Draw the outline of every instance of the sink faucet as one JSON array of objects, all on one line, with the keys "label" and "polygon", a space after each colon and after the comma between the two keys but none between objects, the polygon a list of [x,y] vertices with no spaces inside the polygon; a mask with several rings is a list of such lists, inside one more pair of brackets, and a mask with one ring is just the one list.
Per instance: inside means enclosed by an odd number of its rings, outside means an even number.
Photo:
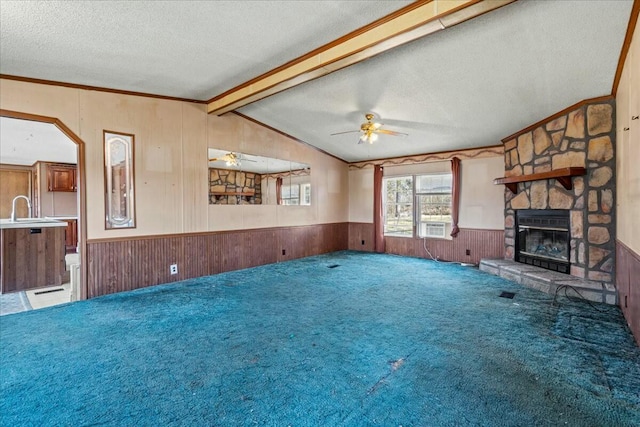
[{"label": "sink faucet", "polygon": [[28,209],[28,218],[31,218],[31,204],[30,200],[27,196],[23,195],[18,195],[13,199],[12,204],[12,210],[10,220],[10,222],[16,222],[16,204],[17,200],[22,198],[26,200]]}]

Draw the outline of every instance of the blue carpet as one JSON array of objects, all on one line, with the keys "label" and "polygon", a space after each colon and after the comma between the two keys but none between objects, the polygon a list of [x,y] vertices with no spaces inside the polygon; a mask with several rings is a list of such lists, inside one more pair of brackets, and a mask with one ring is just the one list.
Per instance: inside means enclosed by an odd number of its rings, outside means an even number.
[{"label": "blue carpet", "polygon": [[[640,425],[640,350],[635,344],[618,307],[599,304],[590,305],[562,297],[552,306],[552,297],[469,267],[388,255],[340,252],[154,287],[0,318],[0,425],[67,426],[111,425],[126,426],[178,425],[193,426],[633,426]],[[514,292],[514,299],[499,298],[501,291]]]}]

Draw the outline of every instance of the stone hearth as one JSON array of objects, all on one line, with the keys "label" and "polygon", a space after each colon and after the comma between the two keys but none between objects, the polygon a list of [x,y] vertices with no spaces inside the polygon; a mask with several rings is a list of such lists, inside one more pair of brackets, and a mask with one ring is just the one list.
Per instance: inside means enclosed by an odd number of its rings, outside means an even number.
[{"label": "stone hearth", "polygon": [[525,286],[539,290],[558,297],[583,298],[591,301],[617,305],[617,292],[613,284],[583,279],[577,277],[555,272],[509,260],[501,259],[482,259],[479,266],[480,270],[499,276]]},{"label": "stone hearth", "polygon": [[555,179],[542,180],[518,183],[517,195],[505,187],[505,259],[514,259],[516,231],[516,212],[521,209],[562,209],[570,211],[570,274],[576,277],[609,284],[614,284],[615,259],[615,156],[614,101],[585,102],[565,114],[557,115],[532,129],[527,129],[504,141],[505,153],[505,177],[528,175],[571,167],[586,167],[586,175],[572,178],[573,189],[567,190]]}]

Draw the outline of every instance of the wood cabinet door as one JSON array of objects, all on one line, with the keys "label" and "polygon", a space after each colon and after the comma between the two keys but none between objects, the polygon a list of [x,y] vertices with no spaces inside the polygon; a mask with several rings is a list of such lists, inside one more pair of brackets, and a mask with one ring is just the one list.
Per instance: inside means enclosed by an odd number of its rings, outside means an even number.
[{"label": "wood cabinet door", "polygon": [[74,167],[54,165],[48,165],[48,191],[76,192],[76,168]]},{"label": "wood cabinet door", "polygon": [[78,240],[77,233],[77,220],[72,219],[70,220],[63,220],[68,223],[65,231],[65,248],[67,253],[72,253],[76,252]]},{"label": "wood cabinet door", "polygon": [[[14,198],[19,195],[31,196],[31,189],[30,184],[31,176],[31,172],[27,170],[0,169],[0,182],[3,188],[0,192],[0,218],[9,218],[12,210],[12,202]],[[18,218],[23,218],[27,217],[29,213],[27,205],[24,200],[19,200],[16,205],[16,213]]]}]

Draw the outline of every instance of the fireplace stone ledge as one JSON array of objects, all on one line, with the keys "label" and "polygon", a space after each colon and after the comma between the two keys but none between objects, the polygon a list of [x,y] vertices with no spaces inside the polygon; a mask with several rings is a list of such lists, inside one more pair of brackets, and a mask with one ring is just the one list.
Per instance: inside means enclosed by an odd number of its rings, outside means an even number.
[{"label": "fireplace stone ledge", "polygon": [[480,270],[512,281],[527,287],[539,290],[554,296],[580,298],[580,296],[590,301],[604,303],[617,306],[618,301],[617,292],[614,286],[609,283],[594,281],[551,271],[542,268],[520,263],[512,260],[498,259],[481,259],[479,266]]}]

